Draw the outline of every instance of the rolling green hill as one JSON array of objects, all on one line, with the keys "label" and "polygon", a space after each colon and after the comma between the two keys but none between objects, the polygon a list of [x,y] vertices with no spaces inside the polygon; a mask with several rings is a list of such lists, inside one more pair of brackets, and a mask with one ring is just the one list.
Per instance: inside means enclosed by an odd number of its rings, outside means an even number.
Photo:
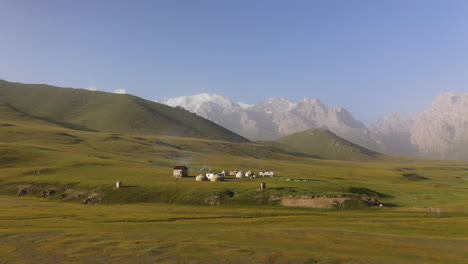
[{"label": "rolling green hill", "polygon": [[326,130],[314,129],[307,130],[288,135],[266,144],[272,146],[282,149],[289,152],[296,152],[326,159],[340,160],[359,161],[371,160],[377,158],[382,155],[380,154],[355,144],[337,136],[331,132]]},{"label": "rolling green hill", "polygon": [[[368,154],[369,162],[344,161],[317,159],[295,153],[297,149],[275,142],[272,147],[254,143],[148,134],[130,134],[70,129],[63,124],[35,118],[8,104],[0,102],[0,253],[3,263],[238,263],[352,263],[463,263],[467,256],[466,205],[468,184],[466,176],[468,168],[467,162],[408,159],[388,156],[372,159],[374,153]],[[368,207],[350,200],[349,208],[290,208],[278,203],[277,197],[295,198],[345,195],[357,197],[362,194],[378,197],[385,207]],[[200,168],[211,168],[215,171],[275,169],[275,177],[240,179],[231,176],[220,182],[195,182]],[[352,158],[366,157],[364,148],[357,154],[342,145],[341,141],[322,131],[317,131],[312,142],[318,145],[335,140],[345,149],[355,154]],[[190,176],[179,179],[172,177],[173,165],[187,165]],[[116,180],[123,180],[123,188],[114,188]],[[267,190],[259,191],[260,182],[267,183]]]},{"label": "rolling green hill", "polygon": [[135,96],[92,91],[81,89],[63,88],[39,84],[28,84],[14,83],[0,80],[0,100],[9,105],[12,109],[16,109],[32,117],[74,129],[93,131],[100,131],[133,134],[166,135],[226,140],[236,142],[247,142],[248,140],[214,123],[182,109],[174,108],[139,98]]}]

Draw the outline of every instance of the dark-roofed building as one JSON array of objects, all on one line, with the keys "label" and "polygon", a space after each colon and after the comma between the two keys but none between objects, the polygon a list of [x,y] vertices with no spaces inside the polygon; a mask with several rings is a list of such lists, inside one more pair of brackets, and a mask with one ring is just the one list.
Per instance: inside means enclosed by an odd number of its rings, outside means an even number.
[{"label": "dark-roofed building", "polygon": [[185,166],[175,166],[173,169],[173,176],[177,178],[186,177],[188,176],[188,168]]}]

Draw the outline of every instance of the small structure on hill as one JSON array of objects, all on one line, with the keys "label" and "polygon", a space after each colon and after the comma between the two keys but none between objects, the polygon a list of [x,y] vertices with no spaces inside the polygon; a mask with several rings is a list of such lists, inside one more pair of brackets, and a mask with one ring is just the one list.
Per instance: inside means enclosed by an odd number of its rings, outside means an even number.
[{"label": "small structure on hill", "polygon": [[185,166],[175,166],[173,169],[173,176],[177,178],[186,177],[188,176],[188,168]]},{"label": "small structure on hill", "polygon": [[208,179],[205,175],[201,174],[200,173],[197,177],[196,175],[196,181],[208,181]]},{"label": "small structure on hill", "polygon": [[236,176],[238,172],[239,171],[230,171],[229,174],[229,176]]},{"label": "small structure on hill", "polygon": [[259,176],[266,177],[264,176],[274,177],[274,171],[272,170],[265,170],[267,171],[263,171],[259,172]]},{"label": "small structure on hill", "polygon": [[123,187],[123,184],[121,180],[120,180],[116,182],[116,188],[120,188]]},{"label": "small structure on hill", "polygon": [[238,171],[235,175],[236,178],[244,178],[244,175],[242,171]]},{"label": "small structure on hill", "polygon": [[224,181],[224,176],[218,175],[220,174],[215,173],[210,179],[210,181]]},{"label": "small structure on hill", "polygon": [[266,183],[265,182],[261,182],[260,189],[261,190],[266,190],[267,188],[266,187]]}]

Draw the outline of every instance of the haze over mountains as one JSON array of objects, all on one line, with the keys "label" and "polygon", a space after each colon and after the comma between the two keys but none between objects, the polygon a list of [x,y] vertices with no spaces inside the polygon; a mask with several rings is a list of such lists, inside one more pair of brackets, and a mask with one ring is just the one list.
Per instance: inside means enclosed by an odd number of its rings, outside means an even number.
[{"label": "haze over mountains", "polygon": [[229,98],[219,95],[203,94],[164,99],[159,101],[170,106],[181,106],[189,111],[208,119],[232,131],[252,140],[272,140],[282,136],[313,128],[319,128],[328,130],[352,142],[377,151],[412,156],[445,159],[468,159],[468,94],[443,93],[437,97],[429,108],[422,112],[409,114],[397,113],[381,119],[367,126],[353,118],[352,114],[342,107],[331,108],[323,104],[316,98],[305,98],[297,102],[293,102],[284,98],[271,98],[253,105],[232,102]]}]

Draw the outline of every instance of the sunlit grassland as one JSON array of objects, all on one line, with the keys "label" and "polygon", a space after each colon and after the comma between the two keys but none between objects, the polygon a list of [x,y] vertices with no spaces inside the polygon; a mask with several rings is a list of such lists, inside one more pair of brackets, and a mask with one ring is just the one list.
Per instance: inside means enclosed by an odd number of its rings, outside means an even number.
[{"label": "sunlit grassland", "polygon": [[[468,258],[467,221],[468,183],[468,162],[409,159],[383,156],[366,162],[353,162],[316,159],[290,154],[270,147],[252,143],[234,143],[223,141],[152,135],[130,135],[70,130],[40,120],[0,119],[0,193],[0,263],[221,263],[462,263]],[[349,187],[364,187],[386,195],[380,199],[386,206],[352,210],[285,208],[266,199],[259,199],[270,195],[313,195],[350,194]],[[195,182],[194,177],[202,167],[218,170],[253,170],[274,169],[277,177],[246,180],[228,178],[223,182]],[[79,198],[59,200],[61,192],[70,189],[88,194],[94,192],[102,194],[102,200],[95,205],[81,204],[86,195]],[[171,176],[174,165],[186,165],[191,168],[190,177],[177,180]],[[220,206],[208,206],[205,200],[214,194],[226,195]],[[29,193],[17,198],[18,188],[33,185]],[[56,193],[47,198],[39,198],[43,190],[56,189]],[[416,174],[428,179],[416,180],[405,178],[403,174]],[[267,182],[268,191],[257,192],[260,182]],[[313,180],[304,182],[285,181],[290,177]],[[113,189],[116,180],[124,181],[124,188]],[[441,209],[439,214],[431,212],[430,207]]]},{"label": "sunlit grassland", "polygon": [[82,263],[88,261],[97,261],[103,263],[120,263],[131,260],[136,263],[181,263],[185,262],[198,263],[237,263],[241,261],[248,263],[315,263],[376,263],[462,263],[467,257],[468,232],[462,226],[466,225],[466,213],[448,213],[438,216],[425,212],[403,212],[385,208],[350,211],[328,211],[297,209],[286,209],[274,207],[236,208],[148,204],[105,205],[89,206],[32,199],[0,196],[0,213],[0,249],[3,263],[15,262],[20,259],[25,263],[42,255],[48,255],[36,264],[60,258],[61,263]]}]

